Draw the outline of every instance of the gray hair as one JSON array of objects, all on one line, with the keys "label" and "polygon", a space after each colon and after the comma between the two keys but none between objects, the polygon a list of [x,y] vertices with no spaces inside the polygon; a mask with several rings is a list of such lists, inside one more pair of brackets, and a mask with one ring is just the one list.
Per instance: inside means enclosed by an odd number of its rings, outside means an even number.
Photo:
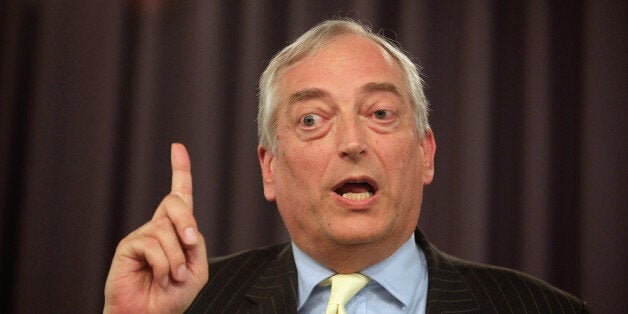
[{"label": "gray hair", "polygon": [[312,55],[334,39],[342,35],[354,34],[371,40],[385,50],[400,66],[405,78],[410,96],[410,100],[414,110],[415,123],[418,133],[421,139],[429,128],[428,116],[429,106],[423,90],[423,82],[420,76],[418,68],[407,55],[389,41],[386,37],[375,33],[368,27],[351,20],[338,19],[326,21],[309,30],[291,44],[286,47],[274,56],[261,76],[259,84],[259,100],[257,121],[258,125],[258,137],[259,145],[270,150],[276,155],[277,111],[279,100],[277,84],[282,75],[294,64]]}]

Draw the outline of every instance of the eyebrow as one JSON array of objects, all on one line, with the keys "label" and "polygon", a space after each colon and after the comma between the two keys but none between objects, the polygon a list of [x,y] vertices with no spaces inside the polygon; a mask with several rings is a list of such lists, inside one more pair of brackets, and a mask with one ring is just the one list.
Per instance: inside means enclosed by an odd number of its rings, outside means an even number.
[{"label": "eyebrow", "polygon": [[[297,102],[328,97],[329,93],[326,91],[319,88],[310,88],[292,93],[288,98],[288,104],[293,104]],[[398,87],[391,83],[373,82],[371,83],[367,83],[359,89],[364,93],[380,92],[380,91],[392,93],[399,97],[403,97]]]},{"label": "eyebrow", "polygon": [[393,93],[397,96],[402,98],[402,95],[399,89],[396,85],[389,83],[384,83],[374,82],[372,83],[368,83],[364,85],[361,89],[363,92],[376,92],[380,91]]},{"label": "eyebrow", "polygon": [[321,89],[317,88],[308,88],[310,89],[305,89],[291,94],[288,98],[288,104],[293,104],[297,102],[309,100],[314,99],[327,97],[329,94],[325,91]]}]

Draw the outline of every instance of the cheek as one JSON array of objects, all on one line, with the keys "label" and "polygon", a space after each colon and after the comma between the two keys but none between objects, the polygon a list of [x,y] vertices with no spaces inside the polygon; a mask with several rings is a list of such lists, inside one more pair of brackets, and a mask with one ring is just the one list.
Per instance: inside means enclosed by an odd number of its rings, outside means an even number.
[{"label": "cheek", "polygon": [[421,153],[417,144],[411,140],[409,144],[406,140],[407,145],[397,145],[393,148],[389,149],[385,152],[388,163],[392,165],[392,170],[401,182],[403,184],[415,184],[420,181],[422,173],[421,162],[422,164]]},{"label": "cheek", "polygon": [[287,162],[293,165],[300,170],[308,170],[303,168],[307,167],[312,167],[317,168],[323,165],[329,153],[322,141],[315,141],[313,142],[300,142],[295,145],[291,145],[283,156]]},{"label": "cheek", "polygon": [[323,151],[309,145],[292,147],[288,150],[280,151],[277,165],[278,173],[277,171],[278,180],[283,181],[283,185],[285,189],[292,190],[298,189],[302,187],[309,189],[308,185],[316,183],[318,181],[317,177],[323,172],[324,164]]}]

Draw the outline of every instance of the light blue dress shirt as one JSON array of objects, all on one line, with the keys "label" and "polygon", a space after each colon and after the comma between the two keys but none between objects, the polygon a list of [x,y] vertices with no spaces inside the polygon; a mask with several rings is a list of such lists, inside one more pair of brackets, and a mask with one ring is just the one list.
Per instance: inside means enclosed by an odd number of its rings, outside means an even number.
[{"label": "light blue dress shirt", "polygon": [[[420,248],[416,245],[414,235],[393,254],[381,262],[359,272],[373,279],[346,304],[347,313],[425,313],[426,307],[428,278],[426,258]],[[302,251],[292,242],[293,250],[298,277],[298,313],[313,313],[320,314],[325,312],[330,293],[330,286],[324,287],[319,285],[322,281],[335,274],[332,270],[319,263]]]}]

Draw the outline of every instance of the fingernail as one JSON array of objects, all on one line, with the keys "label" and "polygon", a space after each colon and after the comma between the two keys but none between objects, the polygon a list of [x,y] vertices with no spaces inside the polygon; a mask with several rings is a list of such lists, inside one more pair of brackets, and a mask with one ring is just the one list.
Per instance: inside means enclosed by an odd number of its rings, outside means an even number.
[{"label": "fingernail", "polygon": [[167,288],[168,286],[169,280],[168,276],[167,276],[163,278],[161,282],[161,286],[164,288]]},{"label": "fingernail", "polygon": [[184,230],[184,232],[185,240],[186,244],[192,245],[197,243],[197,237],[196,232],[193,227],[189,227]]},{"label": "fingernail", "polygon": [[177,270],[177,279],[181,281],[185,279],[187,275],[187,269],[185,265],[181,265]]}]

